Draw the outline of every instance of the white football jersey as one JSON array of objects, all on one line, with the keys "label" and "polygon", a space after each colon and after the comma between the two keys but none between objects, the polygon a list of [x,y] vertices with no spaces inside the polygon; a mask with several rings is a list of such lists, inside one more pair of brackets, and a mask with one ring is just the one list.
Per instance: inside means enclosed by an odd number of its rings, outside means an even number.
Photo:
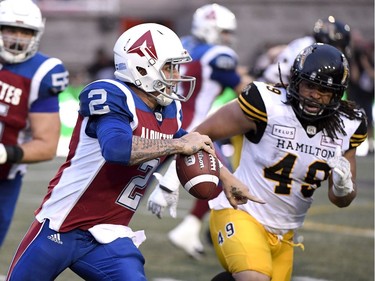
[{"label": "white football jersey", "polygon": [[[306,124],[302,125],[290,104],[286,104],[286,90],[282,88],[276,88],[261,82],[254,82],[249,90],[242,93],[238,100],[245,114],[258,123],[258,129],[256,134],[245,134],[241,155],[240,165],[234,173],[238,178],[249,186],[250,193],[264,200],[267,204],[258,204],[251,201],[238,207],[250,214],[269,229],[279,230],[276,234],[283,233],[287,230],[296,229],[302,226],[307,212],[313,201],[314,191],[321,186],[321,182],[327,180],[330,170],[326,162],[330,158],[334,156],[336,146],[340,145],[343,151],[356,147],[366,138],[366,128],[364,120],[350,120],[342,115],[346,136],[337,132],[337,139],[330,139],[324,130],[320,131],[313,125]],[[216,210],[231,207],[223,192],[218,197],[210,201],[210,207]]]}]

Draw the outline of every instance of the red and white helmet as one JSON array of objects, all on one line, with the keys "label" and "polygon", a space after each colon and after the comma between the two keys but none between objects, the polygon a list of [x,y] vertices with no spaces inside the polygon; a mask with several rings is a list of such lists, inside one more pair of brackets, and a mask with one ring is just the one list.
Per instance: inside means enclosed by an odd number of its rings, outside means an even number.
[{"label": "red and white helmet", "polygon": [[192,26],[191,33],[196,37],[210,44],[231,45],[234,43],[234,35],[230,43],[227,39],[223,40],[223,32],[230,33],[235,33],[237,27],[237,23],[235,15],[231,11],[225,7],[215,3],[213,4],[208,4],[201,7],[196,10],[193,16]]},{"label": "red and white helmet", "polygon": [[[114,47],[115,77],[119,80],[133,84],[147,93],[152,93],[157,92],[161,94],[157,95],[149,94],[156,99],[159,104],[164,106],[170,104],[173,99],[183,101],[187,101],[192,94],[195,86],[195,78],[191,76],[185,76],[181,74],[176,80],[171,73],[170,78],[164,75],[162,69],[165,64],[170,63],[172,67],[172,71],[181,65],[192,61],[191,57],[188,52],[184,49],[178,36],[170,29],[162,25],[154,23],[145,23],[133,27],[124,32],[118,39]],[[177,93],[177,86],[178,82],[187,83],[189,87],[186,93]],[[169,94],[165,91],[167,87],[172,89],[172,94]]]},{"label": "red and white helmet", "polygon": [[[33,56],[38,50],[41,37],[44,31],[44,20],[42,17],[39,7],[30,0],[4,0],[0,2],[0,55],[1,59],[8,63],[17,63],[22,62]],[[4,36],[1,31],[2,26],[11,26],[33,30],[34,34],[31,40],[25,41],[15,36]]]}]

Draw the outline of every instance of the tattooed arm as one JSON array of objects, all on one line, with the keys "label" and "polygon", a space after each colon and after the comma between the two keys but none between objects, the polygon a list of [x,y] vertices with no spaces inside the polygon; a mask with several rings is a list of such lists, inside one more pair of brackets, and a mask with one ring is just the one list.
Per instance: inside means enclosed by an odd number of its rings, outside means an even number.
[{"label": "tattooed arm", "polygon": [[139,164],[159,157],[171,155],[179,153],[192,154],[201,149],[205,150],[209,153],[215,154],[212,141],[208,136],[196,132],[187,134],[176,134],[174,139],[148,139],[133,135],[132,128],[125,118],[121,116],[113,114],[106,114],[95,118],[92,117],[85,130],[88,135],[98,139],[103,156],[106,161],[112,163],[117,163],[130,166]]},{"label": "tattooed arm", "polygon": [[237,206],[243,204],[247,203],[248,200],[264,204],[264,201],[250,194],[247,186],[238,179],[224,166],[220,169],[220,180],[222,181],[223,187],[224,192],[228,200],[234,209],[237,209]]},{"label": "tattooed arm", "polygon": [[135,136],[132,137],[132,147],[129,165],[135,165],[158,157],[181,153],[189,155],[194,153],[201,149],[205,150],[209,153],[214,154],[213,145],[211,139],[207,136],[195,132],[184,135],[183,137],[175,139],[147,139]]}]

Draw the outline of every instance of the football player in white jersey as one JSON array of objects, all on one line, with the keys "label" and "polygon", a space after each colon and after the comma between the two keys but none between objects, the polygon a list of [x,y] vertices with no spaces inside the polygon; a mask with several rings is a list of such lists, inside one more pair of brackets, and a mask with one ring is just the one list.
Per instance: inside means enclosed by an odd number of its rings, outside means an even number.
[{"label": "football player in white jersey", "polygon": [[[146,280],[144,269],[144,258],[137,247],[146,239],[143,231],[133,231],[128,225],[139,205],[154,171],[168,156],[176,153],[191,154],[203,149],[214,154],[213,145],[209,137],[195,132],[188,134],[181,127],[182,120],[181,101],[186,101],[192,93],[196,78],[180,74],[179,66],[192,60],[189,53],[184,49],[178,36],[167,27],[153,23],[146,23],[135,26],[124,32],[118,39],[114,47],[115,79],[101,79],[88,84],[80,93],[80,109],[69,147],[69,151],[66,161],[59,169],[49,184],[47,194],[39,208],[35,212],[36,218],[21,242],[11,264],[6,280],[55,280],[60,273],[68,268],[85,280],[98,280],[139,281]],[[234,207],[256,197],[249,196],[246,186],[236,179],[226,168],[222,167],[220,173],[226,192]],[[186,83],[188,86],[184,96],[177,91],[177,85]]]},{"label": "football player in white jersey", "polygon": [[60,59],[48,56],[38,51],[41,38],[44,31],[45,23],[40,10],[31,0],[5,0],[0,2],[0,137],[0,248],[3,243],[11,223],[19,194],[22,186],[23,178],[26,173],[27,164],[50,160],[55,157],[60,134],[60,124],[58,94],[66,88],[68,83],[68,72]]},{"label": "football player in white jersey", "polygon": [[[189,132],[203,121],[209,112],[215,99],[227,88],[233,89],[239,95],[245,86],[251,82],[251,78],[240,71],[238,64],[238,56],[232,47],[235,45],[237,22],[234,13],[224,6],[215,3],[204,5],[196,10],[192,20],[191,35],[186,36],[181,39],[183,45],[188,51],[194,61],[184,66],[183,73],[196,77],[197,81],[195,90],[190,100],[181,105],[185,116],[181,126]],[[188,215],[186,215],[180,224],[168,233],[168,239],[176,246],[182,249],[190,256],[199,259],[204,251],[203,245],[200,239],[200,235],[203,217],[209,213],[208,200],[200,200],[196,199]],[[173,160],[160,182],[163,187],[163,191],[157,186],[154,192],[150,195],[149,202],[150,210],[160,217],[164,208],[168,206],[174,215],[177,202],[163,202],[163,195],[169,198],[177,198],[177,196],[171,197],[164,190],[168,190],[177,193],[179,184],[175,169],[175,164]],[[223,156],[218,145],[216,145],[216,152],[218,157],[226,166],[230,166],[229,161]],[[216,197],[221,189],[217,189],[217,193],[212,196]]]},{"label": "football player in white jersey", "polygon": [[250,193],[265,201],[264,205],[249,202],[241,206],[236,210],[232,208],[223,194],[210,201],[210,230],[216,253],[226,272],[217,276],[213,280],[228,280],[287,281],[291,280],[293,261],[293,247],[300,245],[293,240],[294,232],[303,225],[306,214],[312,203],[314,192],[320,192],[322,182],[328,180],[328,197],[331,202],[340,208],[349,206],[357,194],[355,149],[366,139],[366,118],[361,111],[357,110],[353,102],[341,100],[348,84],[349,70],[347,59],[337,48],[326,44],[316,43],[306,48],[297,56],[291,69],[289,85],[279,84],[274,86],[261,82],[253,82],[246,88],[238,99],[225,105],[199,125],[196,131],[209,136],[214,140],[225,138],[241,133],[244,137],[240,163],[234,174],[248,186]]}]

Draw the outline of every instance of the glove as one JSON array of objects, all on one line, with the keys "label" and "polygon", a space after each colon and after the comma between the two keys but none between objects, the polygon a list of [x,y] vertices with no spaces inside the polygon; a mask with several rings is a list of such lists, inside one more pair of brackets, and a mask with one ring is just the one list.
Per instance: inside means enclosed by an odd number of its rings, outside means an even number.
[{"label": "glove", "polygon": [[179,194],[179,190],[180,182],[177,176],[176,169],[176,163],[173,159],[166,172],[163,177],[160,173],[155,173],[153,174],[158,181],[158,183],[148,199],[147,206],[148,210],[153,214],[155,214],[158,218],[162,218],[162,214],[165,208],[169,208],[169,212],[172,218],[176,218],[177,214],[177,206]]},{"label": "glove", "polygon": [[4,144],[0,143],[0,164],[2,164],[6,163],[7,159],[7,152],[5,147]]},{"label": "glove", "polygon": [[346,158],[342,156],[341,147],[337,145],[334,157],[329,159],[327,163],[332,169],[333,191],[334,195],[338,197],[342,197],[347,195],[354,190],[353,186],[352,177],[350,169],[350,162]]}]

